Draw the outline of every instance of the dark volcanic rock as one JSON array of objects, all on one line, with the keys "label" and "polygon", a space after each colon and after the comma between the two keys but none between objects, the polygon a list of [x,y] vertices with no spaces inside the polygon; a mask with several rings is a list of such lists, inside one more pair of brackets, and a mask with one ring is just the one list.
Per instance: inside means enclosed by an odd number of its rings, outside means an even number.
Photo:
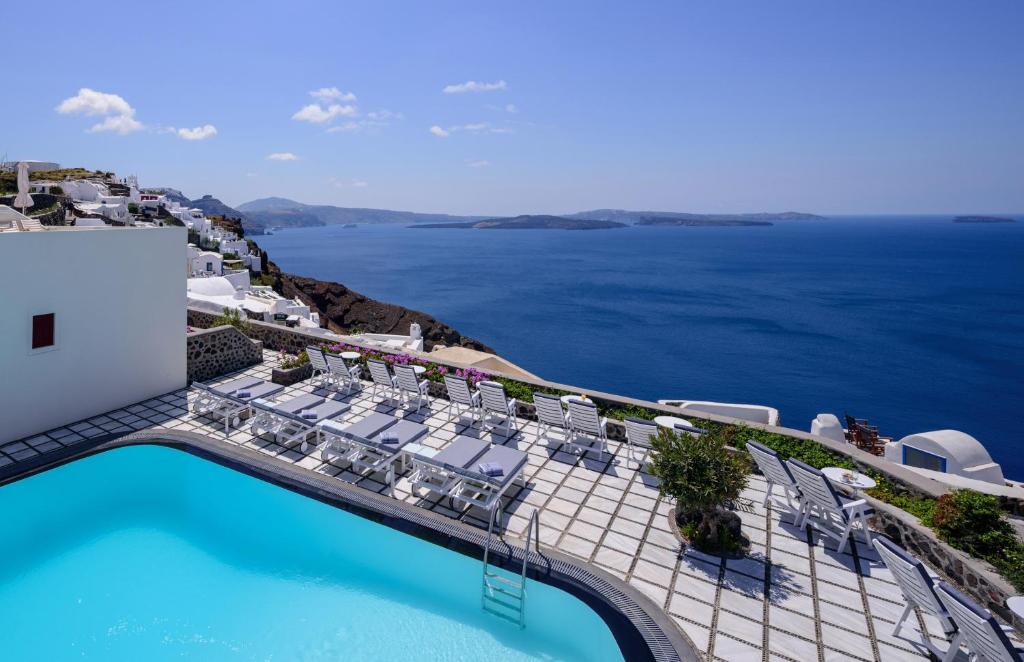
[{"label": "dark volcanic rock", "polygon": [[274,289],[288,298],[297,296],[319,314],[327,323],[327,328],[337,333],[350,333],[355,330],[372,333],[385,333],[408,334],[410,323],[417,322],[421,327],[427,352],[436,344],[451,346],[462,346],[481,351],[494,353],[493,349],[474,339],[462,335],[456,330],[425,313],[371,299],[338,283],[321,281],[282,272],[272,261],[267,264],[266,273],[274,278]]}]

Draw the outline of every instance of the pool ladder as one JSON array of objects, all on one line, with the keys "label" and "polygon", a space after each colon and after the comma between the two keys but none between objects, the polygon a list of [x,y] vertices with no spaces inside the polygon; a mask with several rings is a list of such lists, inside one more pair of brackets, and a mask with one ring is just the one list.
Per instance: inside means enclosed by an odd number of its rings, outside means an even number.
[{"label": "pool ladder", "polygon": [[[533,545],[539,554],[539,512],[535,508],[529,520],[520,576],[518,580],[504,576],[492,569],[489,560],[491,546],[495,536],[494,528],[494,511],[490,516],[489,521],[487,542],[484,550],[481,601],[482,610],[518,625],[521,630],[525,627],[526,586],[526,573],[529,553]],[[495,512],[501,512],[496,508]]]}]

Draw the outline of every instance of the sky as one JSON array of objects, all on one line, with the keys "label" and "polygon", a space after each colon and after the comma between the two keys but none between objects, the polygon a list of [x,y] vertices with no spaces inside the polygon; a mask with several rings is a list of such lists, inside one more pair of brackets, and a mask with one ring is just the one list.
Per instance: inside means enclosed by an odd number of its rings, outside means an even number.
[{"label": "sky", "polygon": [[109,2],[85,12],[79,2],[49,2],[44,13],[24,0],[4,6],[4,71],[0,96],[0,157],[44,160],[138,176],[142,186],[171,186],[194,198],[209,193],[233,205],[264,196],[282,196],[309,203],[465,214],[565,213],[596,208],[706,212],[806,211],[825,214],[906,213],[1020,213],[1024,205],[1024,3],[1019,0],[960,1],[768,2],[443,2]]}]

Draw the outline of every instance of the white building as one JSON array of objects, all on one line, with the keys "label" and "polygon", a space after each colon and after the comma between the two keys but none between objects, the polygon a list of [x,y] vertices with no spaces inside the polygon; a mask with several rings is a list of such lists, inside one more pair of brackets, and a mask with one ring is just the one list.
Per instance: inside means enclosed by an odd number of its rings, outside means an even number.
[{"label": "white building", "polygon": [[115,222],[127,225],[131,223],[132,217],[128,210],[127,204],[123,202],[118,203],[110,202],[83,202],[75,204],[75,209],[80,213],[98,215]]},{"label": "white building", "polygon": [[184,387],[186,383],[185,325],[186,314],[181,261],[185,232],[181,227],[157,229],[41,227],[33,231],[0,231],[0,280],[3,284],[4,311],[0,318],[0,442],[22,438]]},{"label": "white building", "polygon": [[15,171],[18,163],[24,163],[28,164],[28,169],[29,173],[39,171],[48,171],[60,169],[60,164],[55,162],[40,161],[32,160],[19,160],[15,161],[9,161],[0,165],[0,170],[9,171]]},{"label": "white building", "polygon": [[109,196],[109,190],[106,185],[98,181],[86,180],[39,180],[32,183],[31,192],[48,192],[52,186],[59,186],[65,195],[76,201],[91,202],[98,202],[102,196]]},{"label": "white building", "polygon": [[221,276],[223,272],[223,258],[221,254],[216,252],[202,250],[192,244],[188,244],[187,249],[188,271],[189,276],[197,277],[208,276]]},{"label": "white building", "polygon": [[220,315],[225,308],[239,310],[245,316],[295,327],[336,339],[341,337],[320,328],[319,316],[298,299],[286,299],[266,286],[249,287],[248,272],[242,272],[222,277],[205,277],[189,278],[187,284],[188,306]]}]

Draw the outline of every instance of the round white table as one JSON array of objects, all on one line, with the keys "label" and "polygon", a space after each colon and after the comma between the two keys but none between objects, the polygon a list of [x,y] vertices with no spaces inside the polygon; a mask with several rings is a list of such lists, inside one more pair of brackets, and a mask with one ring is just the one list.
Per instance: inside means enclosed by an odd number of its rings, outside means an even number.
[{"label": "round white table", "polygon": [[1024,619],[1024,596],[1017,596],[1007,599],[1007,607],[1019,618]]},{"label": "round white table", "polygon": [[414,371],[416,375],[421,375],[425,373],[427,369],[423,366],[419,365],[413,365],[411,366]]},{"label": "round white table", "polygon": [[674,431],[676,425],[684,425],[690,427],[695,427],[689,420],[674,416],[666,415],[654,417],[654,422],[659,426]]},{"label": "round white table", "polygon": [[570,401],[585,402],[583,403],[591,402],[590,400],[580,395],[571,395],[565,395],[560,397],[560,400],[564,406],[568,406]]},{"label": "round white table", "polygon": [[857,490],[861,490],[874,488],[877,484],[875,480],[864,474],[839,467],[825,467],[821,471],[829,480],[838,485],[845,486]]},{"label": "round white table", "polygon": [[351,351],[347,351],[340,354],[341,358],[347,361],[355,361],[361,359],[361,353]]}]

